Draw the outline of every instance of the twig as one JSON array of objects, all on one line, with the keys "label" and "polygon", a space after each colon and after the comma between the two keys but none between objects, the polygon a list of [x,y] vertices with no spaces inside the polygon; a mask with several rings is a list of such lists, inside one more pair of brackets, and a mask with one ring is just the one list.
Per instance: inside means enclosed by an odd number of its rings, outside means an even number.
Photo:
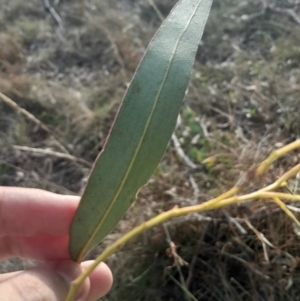
[{"label": "twig", "polygon": [[243,259],[235,255],[230,254],[226,252],[224,252],[221,254],[228,256],[228,257],[236,260],[240,262],[246,266],[252,271],[261,277],[267,280],[271,279],[270,278],[269,276],[264,274],[258,270],[253,267],[250,263]]},{"label": "twig", "polygon": [[293,213],[290,210],[278,197],[274,197],[273,200],[286,214],[290,219],[294,222],[298,229],[298,232],[300,229],[300,223]]},{"label": "twig", "polygon": [[8,97],[0,92],[0,100],[1,98],[3,102],[12,108],[16,110],[25,116],[40,127],[45,131],[52,136],[56,143],[59,148],[64,152],[68,154],[69,154],[68,150],[66,149],[58,139],[54,133],[43,123],[33,115],[26,110],[20,107],[18,104]]},{"label": "twig", "polygon": [[135,284],[141,280],[151,269],[153,266],[154,265],[150,265],[147,269],[138,276],[136,277],[131,281],[129,282],[131,283],[126,284],[126,286],[130,286]]},{"label": "twig", "polygon": [[198,301],[198,299],[184,286],[179,282],[171,275],[169,275],[170,279],[181,288],[188,297],[194,301]]},{"label": "twig", "polygon": [[289,210],[293,211],[297,213],[300,213],[300,208],[298,207],[297,207],[290,205],[286,205],[288,209],[291,209]]},{"label": "twig", "polygon": [[205,116],[204,116],[200,119],[199,123],[202,129],[204,137],[207,139],[211,138],[210,137],[209,133],[207,129],[207,126],[205,122],[206,120]]},{"label": "twig", "polygon": [[[172,240],[166,224],[163,224],[164,230],[166,234],[167,238],[167,241],[170,247],[169,250],[169,257],[173,257],[174,261],[174,265],[172,266],[186,266],[189,264],[183,260],[177,253],[177,247],[173,241]],[[185,283],[184,279],[182,278],[183,285]]]},{"label": "twig", "polygon": [[171,269],[175,266],[178,272],[180,278],[181,286],[186,294],[186,299],[189,301],[190,301],[190,296],[187,292],[188,290],[186,286],[186,284],[181,268],[181,266],[188,266],[188,263],[183,260],[177,253],[177,247],[173,241],[172,242],[171,237],[167,227],[165,223],[163,226],[167,237],[167,241],[168,241],[170,247],[168,248],[166,252],[168,257],[172,257],[174,261],[173,265],[169,267],[167,267],[167,269]]},{"label": "twig", "polygon": [[199,188],[193,176],[191,174],[189,177],[190,183],[193,189],[193,203],[196,204],[198,203],[199,190]]},{"label": "twig", "polygon": [[15,145],[14,144],[13,149],[19,151],[29,152],[33,154],[47,156],[52,156],[78,162],[83,164],[88,167],[91,167],[92,165],[93,164],[81,158],[78,158],[69,154],[61,153],[53,151],[49,149],[31,148],[33,147],[21,146]]},{"label": "twig", "polygon": [[172,140],[176,151],[178,155],[188,167],[192,169],[196,169],[197,167],[197,165],[192,162],[185,154],[176,135],[174,133],[172,136]]},{"label": "twig", "polygon": [[[78,277],[72,283],[65,301],[72,301],[77,291],[85,280],[98,265],[100,263],[105,260],[119,248],[133,238],[147,230],[172,219],[173,218],[193,213],[197,213],[212,210],[239,203],[255,199],[272,199],[276,198],[289,200],[300,201],[300,195],[296,195],[276,192],[268,192],[272,189],[281,187],[283,181],[287,181],[290,177],[295,176],[300,170],[300,163],[297,168],[293,168],[287,172],[274,183],[265,188],[246,195],[238,196],[232,196],[242,189],[240,186],[234,187],[227,192],[218,197],[204,203],[198,205],[181,208],[175,207],[168,211],[164,212],[141,224],[125,234],[104,250],[86,270]],[[263,173],[275,160],[300,147],[300,139],[272,153],[254,172],[252,176],[252,180]],[[248,264],[251,267],[247,262],[237,257],[236,259]],[[267,279],[270,277],[262,275]],[[81,258],[76,261],[80,262]],[[265,243],[269,242],[265,239]]]},{"label": "twig", "polygon": [[267,245],[272,248],[276,248],[275,246],[268,241],[264,235],[264,234],[259,231],[246,219],[245,220],[245,221],[248,227],[254,232],[257,237],[261,242],[263,247],[264,254],[266,262],[269,263],[269,258],[266,246]]},{"label": "twig", "polygon": [[[279,149],[272,152],[267,159],[263,161],[253,174],[253,178],[256,178],[266,171],[272,163],[288,153],[293,151],[299,148],[300,146],[300,139],[297,140]],[[274,184],[277,186],[279,182],[277,181],[280,181],[280,185],[281,184],[289,178],[290,178],[290,173],[294,173],[292,174],[295,175],[294,172],[300,167],[300,163],[290,170],[277,180]]]},{"label": "twig", "polygon": [[182,205],[189,204],[194,204],[193,200],[189,198],[185,198],[178,195],[174,192],[174,189],[171,189],[164,192],[164,194],[165,194],[172,197],[173,198],[174,198],[173,204],[180,205],[178,204]]},{"label": "twig", "polygon": [[56,22],[60,31],[63,32],[64,30],[63,22],[62,21],[59,15],[55,10],[50,4],[48,0],[42,0],[46,10],[51,14],[53,18]]},{"label": "twig", "polygon": [[152,7],[159,18],[161,22],[162,21],[163,22],[165,18],[164,17],[157,6],[153,0],[148,0],[148,2]]},{"label": "twig", "polygon": [[176,220],[169,221],[165,223],[167,227],[168,226],[180,226],[180,225],[188,222],[189,223],[197,222],[198,223],[202,223],[207,222],[205,223],[214,222],[224,222],[224,220],[222,219],[212,218],[208,216],[203,215],[199,213],[194,213],[192,214],[178,217]]},{"label": "twig", "polygon": [[224,210],[224,213],[227,218],[228,218],[229,222],[233,223],[240,232],[243,235],[247,234],[247,231],[246,230],[235,218],[231,217],[227,211],[228,210]]},{"label": "twig", "polygon": [[299,26],[300,24],[300,18],[295,12],[293,9],[285,9],[276,7],[274,4],[272,4],[268,6],[269,9],[275,12],[279,13],[283,13],[289,15]]}]

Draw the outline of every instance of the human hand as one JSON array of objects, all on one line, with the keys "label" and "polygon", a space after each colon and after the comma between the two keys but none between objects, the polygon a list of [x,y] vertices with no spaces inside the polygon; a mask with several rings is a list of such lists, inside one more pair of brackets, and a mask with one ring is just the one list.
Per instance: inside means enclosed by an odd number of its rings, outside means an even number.
[{"label": "human hand", "polygon": [[[80,265],[71,261],[68,249],[69,228],[79,202],[79,197],[59,195],[42,190],[10,187],[0,187],[0,260],[12,257],[18,257],[41,261],[40,265],[26,270],[12,273],[0,274],[0,291],[1,301],[63,301],[68,293],[71,281],[78,277],[82,271],[90,265],[92,261],[86,261]],[[86,280],[79,291],[76,301],[94,301],[107,293],[112,286],[112,275],[110,269],[102,262]]]}]

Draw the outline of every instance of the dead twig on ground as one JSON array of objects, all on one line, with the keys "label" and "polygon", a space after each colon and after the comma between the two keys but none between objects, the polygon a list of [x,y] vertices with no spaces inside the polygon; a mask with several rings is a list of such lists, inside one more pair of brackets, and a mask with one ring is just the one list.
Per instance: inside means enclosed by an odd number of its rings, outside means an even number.
[{"label": "dead twig on ground", "polygon": [[229,215],[230,214],[226,211],[228,210],[223,210],[224,215],[228,218],[229,222],[230,222],[235,225],[238,230],[239,230],[242,235],[248,234],[247,233],[247,232],[245,228],[240,224],[238,220]]},{"label": "dead twig on ground", "polygon": [[193,203],[196,204],[198,203],[198,199],[199,193],[200,193],[199,188],[196,182],[194,177],[192,176],[194,175],[190,175],[189,177],[189,181],[191,185],[191,186],[193,189]]},{"label": "dead twig on ground", "polygon": [[82,164],[90,168],[92,165],[93,164],[81,158],[78,158],[69,154],[61,153],[53,151],[49,149],[31,148],[33,147],[21,146],[15,145],[14,144],[13,149],[17,151],[29,152],[35,155],[40,156],[53,156],[53,157],[65,159],[77,162]]},{"label": "dead twig on ground", "polygon": [[161,22],[163,22],[165,18],[164,18],[163,14],[162,14],[157,6],[153,0],[148,0],[148,2],[150,5],[154,10]]},{"label": "dead twig on ground", "polygon": [[64,31],[64,28],[62,20],[59,15],[53,7],[53,6],[50,5],[49,0],[42,0],[43,3],[45,8],[51,15],[57,24],[59,30],[62,32]]},{"label": "dead twig on ground", "polygon": [[197,165],[192,162],[189,158],[184,152],[176,135],[174,133],[172,136],[172,141],[174,145],[176,152],[178,155],[187,166],[192,169],[196,169],[197,167]]},{"label": "dead twig on ground", "polygon": [[5,104],[9,106],[13,109],[17,111],[22,114],[30,120],[36,124],[49,134],[52,136],[60,150],[64,152],[65,153],[69,154],[68,150],[63,145],[59,140],[55,134],[42,122],[33,115],[26,110],[20,107],[18,104],[8,97],[0,92],[0,98]]},{"label": "dead twig on ground", "polygon": [[[181,258],[177,253],[177,249],[178,247],[172,240],[166,224],[163,225],[169,246],[169,247],[166,251],[167,256],[171,258],[173,258],[174,262],[172,266],[170,266],[165,269],[166,271],[171,269],[175,266],[177,270],[180,278],[180,284],[178,281],[178,283],[185,293],[186,299],[189,301],[191,300],[191,294],[188,290],[186,284],[181,268],[181,266],[188,266],[188,263]],[[176,282],[177,284],[177,280],[175,280]],[[193,300],[196,298],[192,298]]]},{"label": "dead twig on ground", "polygon": [[269,258],[267,250],[267,245],[272,248],[276,249],[276,247],[268,241],[264,235],[264,234],[259,231],[246,219],[245,218],[245,222],[250,229],[254,232],[257,237],[261,242],[263,247],[264,255],[266,262],[269,263]]}]

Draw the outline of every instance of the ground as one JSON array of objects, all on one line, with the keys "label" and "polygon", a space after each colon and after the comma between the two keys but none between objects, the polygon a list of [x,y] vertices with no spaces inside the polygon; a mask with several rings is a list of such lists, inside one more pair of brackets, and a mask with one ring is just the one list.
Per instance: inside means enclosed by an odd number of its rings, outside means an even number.
[{"label": "ground", "polygon": [[[1,9],[0,14],[0,92],[11,98],[19,107],[0,101],[0,185],[11,186],[36,187],[64,194],[81,194],[92,163],[101,149],[117,109],[135,70],[151,38],[176,1],[172,0],[112,0],[60,1],[50,2],[60,18],[45,9],[43,1],[0,0]],[[194,70],[180,115],[180,123],[161,163],[146,187],[141,190],[135,204],[113,232],[89,257],[95,257],[103,248],[129,229],[157,213],[177,205],[183,206],[205,201],[216,196],[234,186],[243,173],[258,165],[273,150],[300,137],[300,37],[300,6],[297,0],[246,0],[215,0],[203,38],[198,51]],[[157,301],[202,300],[299,300],[300,258],[299,242],[291,221],[274,205],[267,201],[259,201],[208,213],[206,217],[195,215],[156,228],[123,248],[109,260],[115,277],[115,286],[105,300],[153,300]],[[290,167],[299,162],[299,153],[295,152],[280,160],[258,181],[250,185],[249,191],[270,183]],[[173,265],[174,257],[168,256],[169,238],[176,244],[178,255],[190,265]],[[2,270],[12,270],[28,264],[15,259],[2,265]],[[299,192],[299,178],[288,183],[294,193]],[[180,148],[196,167],[188,163],[179,156],[177,138]],[[265,245],[256,231],[262,232],[272,245]]]}]

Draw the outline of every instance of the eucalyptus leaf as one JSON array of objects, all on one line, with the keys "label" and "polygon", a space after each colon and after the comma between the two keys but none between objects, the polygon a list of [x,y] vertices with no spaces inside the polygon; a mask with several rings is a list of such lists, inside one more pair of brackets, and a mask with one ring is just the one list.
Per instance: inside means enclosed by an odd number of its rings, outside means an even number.
[{"label": "eucalyptus leaf", "polygon": [[182,0],[177,3],[152,40],[141,62],[127,91],[105,144],[95,163],[71,226],[70,235],[70,252],[72,260],[81,261],[85,254],[98,244],[117,224],[134,201],[139,188],[147,182],[162,158],[175,127],[176,121],[185,93],[192,70],[197,48],[203,32],[209,13],[212,0]]}]

